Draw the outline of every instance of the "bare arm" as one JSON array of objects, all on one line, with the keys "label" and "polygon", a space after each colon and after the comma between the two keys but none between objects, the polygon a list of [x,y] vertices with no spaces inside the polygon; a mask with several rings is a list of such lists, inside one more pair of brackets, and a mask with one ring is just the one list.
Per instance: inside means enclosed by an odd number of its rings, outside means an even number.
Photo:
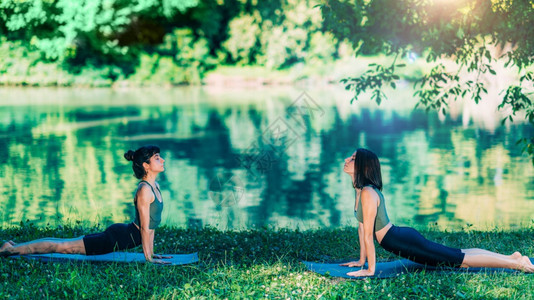
[{"label": "bare arm", "polygon": [[359,267],[364,266],[364,265],[366,261],[366,249],[364,241],[364,224],[360,222],[359,223],[358,229],[358,233],[360,248],[360,259],[357,261],[353,261],[341,264],[339,265],[341,266],[354,267]]},{"label": "bare arm", "polygon": [[358,232],[360,247],[360,262],[362,267],[365,263],[367,259],[367,255],[365,243],[364,238],[364,224],[361,222],[359,222]]},{"label": "bare arm", "polygon": [[153,248],[154,244],[155,230],[151,230],[150,234],[150,238],[151,252],[153,255],[154,257],[154,252]]},{"label": "bare arm", "polygon": [[[363,226],[364,226],[362,222],[358,222],[358,239],[360,247],[360,259],[357,261],[351,261],[346,263],[340,264],[340,266],[355,267],[359,267],[364,266],[364,265],[366,261],[366,254],[364,241],[363,236],[364,236],[363,231]],[[354,211],[356,211],[358,207],[358,199],[360,199],[361,190],[356,190],[356,193]]]},{"label": "bare arm", "polygon": [[363,242],[365,254],[368,262],[368,269],[364,269],[354,272],[346,273],[351,276],[371,276],[375,274],[376,258],[375,246],[373,238],[374,230],[374,226],[377,210],[379,198],[377,193],[370,188],[364,188],[361,193],[362,193],[361,197],[363,213]]},{"label": "bare arm", "polygon": [[139,227],[141,235],[142,246],[146,261],[152,262],[153,250],[153,240],[154,230],[149,229],[150,215],[150,205],[152,201],[155,201],[155,197],[151,190],[148,186],[143,185],[139,190],[137,194],[137,209],[139,213]]}]

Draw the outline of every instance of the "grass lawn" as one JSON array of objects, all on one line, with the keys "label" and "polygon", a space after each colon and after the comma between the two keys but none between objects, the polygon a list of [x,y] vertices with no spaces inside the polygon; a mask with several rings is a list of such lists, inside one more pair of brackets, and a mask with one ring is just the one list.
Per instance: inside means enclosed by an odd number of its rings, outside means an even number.
[{"label": "grass lawn", "polygon": [[[449,274],[417,273],[405,275],[390,279],[347,280],[322,276],[306,270],[299,260],[323,261],[338,260],[344,258],[358,258],[357,228],[319,229],[301,231],[297,230],[262,228],[238,231],[222,231],[209,227],[194,229],[163,227],[156,231],[155,253],[188,253],[198,251],[201,261],[192,265],[164,267],[150,264],[82,263],[43,263],[35,261],[0,258],[0,299],[88,298],[109,299],[204,299],[217,298],[240,299],[349,299],[387,299],[392,298],[401,299],[480,298],[487,299],[504,298],[532,299],[534,295],[534,275],[518,274]],[[469,248],[477,247],[508,254],[514,251],[520,251],[525,255],[534,256],[534,226],[520,230],[506,231],[499,230],[447,232],[430,229],[421,229],[422,234],[432,240],[456,247]],[[103,229],[68,226],[56,228],[38,228],[28,223],[16,227],[0,228],[0,241],[11,239],[18,242],[44,237],[73,237]],[[397,259],[377,246],[377,260],[381,261]]]}]

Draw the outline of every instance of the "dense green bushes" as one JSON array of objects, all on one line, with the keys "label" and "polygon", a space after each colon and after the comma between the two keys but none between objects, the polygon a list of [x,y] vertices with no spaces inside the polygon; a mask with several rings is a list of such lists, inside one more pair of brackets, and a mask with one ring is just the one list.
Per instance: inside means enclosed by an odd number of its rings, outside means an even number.
[{"label": "dense green bushes", "polygon": [[338,51],[347,48],[347,44],[339,43],[333,35],[322,31],[322,16],[313,1],[286,0],[282,1],[218,0],[145,0],[129,1],[109,0],[87,1],[20,1],[10,0],[0,3],[0,84],[7,85],[69,86],[74,85],[107,86],[117,83],[132,85],[157,85],[200,84],[206,71],[221,65],[232,66],[254,65],[270,70],[290,69],[295,66],[321,67],[344,55],[349,57],[351,52]]}]

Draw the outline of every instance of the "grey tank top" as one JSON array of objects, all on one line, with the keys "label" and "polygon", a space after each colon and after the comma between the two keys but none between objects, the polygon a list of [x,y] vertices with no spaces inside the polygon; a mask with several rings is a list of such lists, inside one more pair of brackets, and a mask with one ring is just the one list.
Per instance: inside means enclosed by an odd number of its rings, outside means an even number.
[{"label": "grey tank top", "polygon": [[[149,229],[154,229],[158,227],[158,226],[161,222],[161,216],[163,208],[163,200],[159,201],[157,196],[151,184],[144,180],[139,183],[144,182],[150,186],[154,194],[155,199],[154,200],[150,205],[149,213],[150,217],[149,225]],[[137,208],[137,194],[134,201],[136,213],[134,223],[140,227],[140,223],[139,212]],[[160,194],[161,196],[161,191]]]},{"label": "grey tank top", "polygon": [[[379,189],[375,187],[370,185],[377,193],[380,198],[380,202],[377,208],[377,214],[375,219],[374,228],[374,233],[385,227],[390,221],[387,215],[384,197]],[[359,222],[363,223],[363,216],[361,196],[361,191],[360,196],[358,203],[357,209],[354,213],[356,218]]]}]

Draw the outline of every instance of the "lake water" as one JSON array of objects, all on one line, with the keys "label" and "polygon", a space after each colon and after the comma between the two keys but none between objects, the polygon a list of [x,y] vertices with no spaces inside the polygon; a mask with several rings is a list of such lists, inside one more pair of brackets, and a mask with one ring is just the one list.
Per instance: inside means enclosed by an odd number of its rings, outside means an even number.
[{"label": "lake water", "polygon": [[453,104],[447,116],[414,108],[411,90],[405,88],[391,94],[389,100],[379,106],[366,100],[350,104],[350,94],[336,87],[307,88],[277,87],[254,89],[205,88],[147,89],[25,89],[5,88],[0,90],[0,223],[6,225],[28,220],[42,226],[79,222],[104,225],[132,220],[133,211],[133,193],[138,182],[123,155],[126,150],[149,144],[160,145],[167,169],[159,178],[165,205],[163,224],[182,226],[212,225],[222,229],[272,226],[304,229],[353,225],[354,194],[349,177],[342,172],[343,160],[359,147],[371,148],[381,159],[386,202],[390,218],[397,225],[433,225],[453,229],[472,225],[476,228],[525,226],[534,222],[534,169],[528,157],[515,144],[520,137],[533,135],[533,127],[521,122],[500,126],[501,115],[495,112],[495,102],[476,107],[470,102]]}]

